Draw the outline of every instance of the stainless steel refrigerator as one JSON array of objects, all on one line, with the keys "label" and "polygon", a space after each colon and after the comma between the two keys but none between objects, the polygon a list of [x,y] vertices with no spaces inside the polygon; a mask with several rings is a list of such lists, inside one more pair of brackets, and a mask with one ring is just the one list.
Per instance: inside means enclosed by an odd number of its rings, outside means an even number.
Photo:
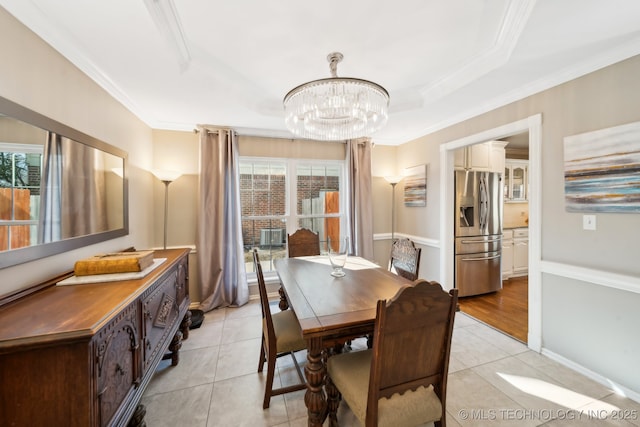
[{"label": "stainless steel refrigerator", "polygon": [[503,203],[501,175],[497,173],[472,171],[455,171],[455,178],[455,285],[458,289],[458,296],[472,296],[497,291],[502,288],[501,272],[502,220]]}]

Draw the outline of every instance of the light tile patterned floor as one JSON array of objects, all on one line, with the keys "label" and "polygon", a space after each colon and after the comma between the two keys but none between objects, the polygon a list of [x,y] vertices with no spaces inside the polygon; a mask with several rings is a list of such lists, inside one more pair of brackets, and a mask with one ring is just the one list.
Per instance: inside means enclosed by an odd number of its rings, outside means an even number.
[{"label": "light tile patterned floor", "polygon": [[[469,426],[640,426],[640,403],[618,396],[611,390],[547,358],[529,350],[526,346],[459,312],[456,317],[451,356],[447,400],[447,423],[448,427]],[[206,314],[202,327],[192,330],[189,339],[183,343],[178,367],[171,367],[169,361],[162,362],[141,401],[147,408],[146,421],[148,427],[280,426],[299,427],[307,425],[304,391],[273,397],[269,409],[261,410],[266,372],[257,374],[261,328],[260,304],[253,300],[241,308],[218,309]],[[283,358],[278,362],[277,384],[294,382],[296,377],[290,360]],[[341,404],[338,416],[341,427],[358,426],[357,421],[346,404]],[[354,343],[354,350],[364,347],[364,341]],[[299,360],[304,363],[305,355],[300,354]]]}]

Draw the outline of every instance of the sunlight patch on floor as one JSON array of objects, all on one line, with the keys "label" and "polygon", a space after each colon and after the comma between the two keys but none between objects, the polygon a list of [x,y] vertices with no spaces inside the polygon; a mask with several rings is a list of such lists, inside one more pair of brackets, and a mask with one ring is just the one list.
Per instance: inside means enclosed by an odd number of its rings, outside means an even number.
[{"label": "sunlight patch on floor", "polygon": [[498,375],[513,386],[526,393],[557,404],[580,412],[580,408],[589,405],[588,413],[594,414],[603,419],[607,418],[610,414],[620,410],[618,407],[599,400],[557,385],[539,379],[528,377],[506,374],[498,372]]}]

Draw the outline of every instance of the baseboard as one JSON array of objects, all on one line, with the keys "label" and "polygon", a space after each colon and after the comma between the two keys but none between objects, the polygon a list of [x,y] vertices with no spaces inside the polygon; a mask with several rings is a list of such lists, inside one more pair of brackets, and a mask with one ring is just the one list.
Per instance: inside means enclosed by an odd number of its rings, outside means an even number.
[{"label": "baseboard", "polygon": [[640,403],[640,393],[625,387],[601,375],[558,354],[544,348],[542,348],[541,353],[547,357],[603,385],[612,389],[615,393],[628,398],[636,402]]}]

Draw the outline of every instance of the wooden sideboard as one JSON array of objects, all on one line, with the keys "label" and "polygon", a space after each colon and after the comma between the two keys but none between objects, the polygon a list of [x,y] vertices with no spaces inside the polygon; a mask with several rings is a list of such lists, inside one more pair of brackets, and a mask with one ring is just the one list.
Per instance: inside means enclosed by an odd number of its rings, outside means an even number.
[{"label": "wooden sideboard", "polygon": [[165,262],[142,279],[64,286],[52,285],[0,308],[0,426],[118,426],[141,422],[145,410],[139,406],[139,401],[157,366],[163,358],[172,358],[172,364],[176,365],[183,335],[188,336],[190,321],[188,286],[188,248],[156,251],[153,258],[166,258]]}]

